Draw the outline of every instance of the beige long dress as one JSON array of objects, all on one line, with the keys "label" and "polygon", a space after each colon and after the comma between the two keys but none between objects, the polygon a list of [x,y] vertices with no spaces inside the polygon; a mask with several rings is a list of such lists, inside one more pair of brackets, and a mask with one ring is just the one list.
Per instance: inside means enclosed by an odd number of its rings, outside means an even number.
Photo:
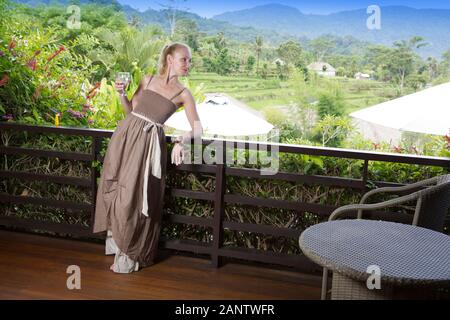
[{"label": "beige long dress", "polygon": [[114,263],[111,269],[116,272],[131,272],[153,264],[157,251],[163,208],[167,154],[166,138],[163,128],[164,122],[179,108],[172,100],[181,93],[184,89],[179,92],[170,99],[148,88],[151,78],[141,94],[137,98],[137,104],[133,111],[120,121],[110,140],[105,156],[96,199],[95,219],[93,233],[108,231],[108,238],[112,244],[112,249],[116,255]]}]

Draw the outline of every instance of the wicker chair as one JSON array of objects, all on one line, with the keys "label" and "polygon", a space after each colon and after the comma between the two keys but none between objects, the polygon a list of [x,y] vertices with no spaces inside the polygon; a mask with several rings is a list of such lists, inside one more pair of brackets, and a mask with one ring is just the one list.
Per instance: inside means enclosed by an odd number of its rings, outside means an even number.
[{"label": "wicker chair", "polygon": [[[440,232],[442,232],[447,214],[450,207],[450,174],[432,178],[402,187],[388,187],[375,189],[364,194],[359,204],[355,205],[347,205],[340,207],[333,211],[329,218],[330,221],[338,218],[343,213],[351,211],[357,211],[357,218],[362,220],[363,211],[382,209],[394,206],[412,201],[416,201],[416,205],[412,223],[414,225]],[[381,193],[391,193],[395,195],[411,192],[412,193],[383,202],[372,204],[365,204],[369,197]],[[321,299],[326,299],[327,293],[328,269],[324,267],[323,272]]]}]

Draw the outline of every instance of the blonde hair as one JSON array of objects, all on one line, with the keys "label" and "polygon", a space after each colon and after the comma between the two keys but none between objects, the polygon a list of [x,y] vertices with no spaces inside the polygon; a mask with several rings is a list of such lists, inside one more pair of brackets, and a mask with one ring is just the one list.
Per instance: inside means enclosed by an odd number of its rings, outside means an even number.
[{"label": "blonde hair", "polygon": [[158,71],[159,75],[163,75],[167,70],[167,57],[170,53],[171,56],[177,50],[184,47],[185,48],[190,52],[190,50],[189,46],[183,43],[177,42],[173,42],[165,45],[162,50],[160,54],[158,65]]}]

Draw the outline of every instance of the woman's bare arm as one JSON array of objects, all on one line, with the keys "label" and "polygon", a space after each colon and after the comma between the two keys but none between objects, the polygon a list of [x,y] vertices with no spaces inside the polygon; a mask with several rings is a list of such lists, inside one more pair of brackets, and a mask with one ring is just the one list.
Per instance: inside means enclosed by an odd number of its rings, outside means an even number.
[{"label": "woman's bare arm", "polygon": [[203,128],[198,115],[195,104],[195,100],[190,91],[186,89],[181,95],[183,102],[185,110],[186,115],[191,126],[192,130],[182,135],[182,143],[186,143],[190,142],[192,138],[200,138],[203,134]]},{"label": "woman's bare arm", "polygon": [[131,113],[132,109],[132,105],[131,100],[130,102],[126,96],[127,95],[120,95],[120,100],[126,114],[127,114]]},{"label": "woman's bare arm", "polygon": [[133,109],[133,103],[132,105],[133,100],[140,92],[143,86],[144,78],[140,81],[140,83],[131,100],[132,101],[129,101],[126,95],[120,95],[120,99],[121,103],[124,108],[124,110],[128,115]]}]

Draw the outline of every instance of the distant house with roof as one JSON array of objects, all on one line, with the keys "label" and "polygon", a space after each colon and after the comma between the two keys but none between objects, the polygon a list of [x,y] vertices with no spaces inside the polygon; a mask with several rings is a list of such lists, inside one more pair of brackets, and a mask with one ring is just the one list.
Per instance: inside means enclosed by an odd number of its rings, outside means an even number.
[{"label": "distant house with roof", "polygon": [[355,79],[360,80],[369,80],[371,79],[371,75],[370,74],[360,73],[362,72],[357,72],[355,75]]},{"label": "distant house with roof", "polygon": [[286,65],[285,64],[285,63],[282,59],[278,58],[273,61],[274,64],[278,64],[282,66]]},{"label": "distant house with roof", "polygon": [[332,66],[329,64],[325,62],[314,62],[307,66],[308,70],[316,72],[319,75],[321,75],[329,77],[335,77],[336,75],[336,69]]}]

